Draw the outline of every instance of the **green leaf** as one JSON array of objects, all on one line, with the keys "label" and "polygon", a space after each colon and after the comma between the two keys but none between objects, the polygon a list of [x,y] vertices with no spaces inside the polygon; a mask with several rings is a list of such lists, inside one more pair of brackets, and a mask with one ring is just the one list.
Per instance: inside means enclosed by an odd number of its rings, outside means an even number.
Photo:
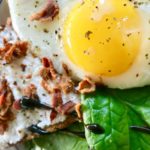
[{"label": "green leaf", "polygon": [[[88,146],[85,138],[82,138],[71,133],[63,131],[58,132],[54,133],[53,133],[49,135],[43,136],[39,138],[33,140],[25,144],[26,150],[88,150]],[[68,131],[79,132],[83,131],[83,124],[75,123],[67,129]]]},{"label": "green leaf", "polygon": [[97,123],[105,129],[105,133],[100,135],[92,133],[89,130],[85,129],[87,141],[92,149],[101,150],[146,150],[150,149],[150,135],[135,131],[131,130],[130,127],[132,125],[137,125],[141,126],[150,125],[150,97],[149,90],[150,92],[150,87],[146,87],[144,88],[133,89],[127,90],[115,90],[104,88],[98,89],[95,93],[82,96],[83,114],[84,123],[86,124]]}]

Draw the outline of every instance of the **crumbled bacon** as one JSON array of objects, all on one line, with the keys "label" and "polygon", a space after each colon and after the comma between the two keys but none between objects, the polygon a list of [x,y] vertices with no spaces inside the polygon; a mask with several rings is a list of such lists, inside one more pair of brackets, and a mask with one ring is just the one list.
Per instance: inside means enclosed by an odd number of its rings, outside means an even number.
[{"label": "crumbled bacon", "polygon": [[8,125],[4,123],[1,123],[0,121],[0,135],[3,135],[6,130],[8,127]]},{"label": "crumbled bacon", "polygon": [[[64,71],[64,75],[61,75],[57,73],[52,62],[52,61],[45,57],[42,59],[43,68],[41,68],[40,73],[42,80],[41,84],[44,89],[50,94],[52,94],[52,106],[54,109],[51,114],[50,116],[51,120],[55,119],[55,118],[58,112],[59,113],[63,115],[67,115],[74,111],[75,111],[75,106],[76,104],[70,101],[65,104],[63,104],[62,93],[65,94],[67,94],[71,92],[75,92],[74,83],[71,79],[69,75],[70,73],[69,69],[68,69],[67,65],[63,64]],[[50,84],[51,80],[54,80],[54,85],[52,85]]]},{"label": "crumbled bacon", "polygon": [[[57,85],[65,94],[69,93],[74,90],[74,84],[70,77],[69,76],[69,70],[67,66],[68,65],[63,64],[63,67],[65,71],[65,75],[61,75],[57,73],[52,62],[52,61],[45,57],[43,58],[42,59],[43,68],[41,68],[40,73],[40,74],[44,81],[42,81],[42,85],[46,91],[50,91],[52,90],[49,90],[48,86],[48,82],[46,81],[51,80],[55,80],[55,84],[57,84]],[[50,93],[52,92],[48,92]]]},{"label": "crumbled bacon", "polygon": [[8,125],[8,122],[14,119],[14,114],[12,112],[12,106],[14,99],[14,98],[9,86],[8,85],[7,81],[5,80],[4,79],[1,83],[0,90],[0,132],[1,134],[5,132],[4,131],[7,129]]},{"label": "crumbled bacon", "polygon": [[50,67],[48,58],[44,57],[43,59],[42,57],[42,63],[44,67],[49,68]]},{"label": "crumbled bacon", "polygon": [[77,88],[79,92],[83,94],[88,93],[94,92],[96,88],[96,87],[95,83],[90,80],[89,78],[85,78],[84,80],[79,83],[78,88]]},{"label": "crumbled bacon", "polygon": [[51,0],[47,0],[47,4],[46,5],[43,9],[36,13],[31,16],[31,20],[34,21],[35,20],[43,22],[47,21],[51,21],[58,15],[59,11],[59,7],[57,3],[55,2],[57,1]]},{"label": "crumbled bacon", "polygon": [[62,105],[63,101],[62,99],[61,90],[58,88],[54,88],[53,91],[52,101],[52,105],[54,108],[58,106]]},{"label": "crumbled bacon", "polygon": [[40,75],[43,79],[44,80],[49,80],[51,77],[50,73],[49,68],[44,67],[44,69],[43,67],[40,71]]},{"label": "crumbled bacon", "polygon": [[16,111],[17,110],[21,110],[21,107],[20,100],[16,100],[15,102],[14,100],[13,107]]},{"label": "crumbled bacon", "polygon": [[52,89],[45,80],[42,80],[41,85],[50,95],[52,93]]},{"label": "crumbled bacon", "polygon": [[1,94],[0,97],[0,106],[1,106],[5,103],[6,99],[5,96],[6,92],[5,92]]},{"label": "crumbled bacon", "polygon": [[21,64],[21,68],[24,73],[26,70],[27,65],[23,64]]},{"label": "crumbled bacon", "polygon": [[53,64],[51,60],[49,60],[49,67],[52,79],[55,80],[57,76],[57,74]]},{"label": "crumbled bacon", "polygon": [[70,71],[67,65],[63,63],[62,66],[64,70],[64,74],[68,76],[70,75]]},{"label": "crumbled bacon", "polygon": [[52,110],[51,114],[50,115],[50,120],[52,121],[56,118],[58,113],[56,112],[58,111]]},{"label": "crumbled bacon", "polygon": [[55,80],[57,76],[57,73],[51,60],[48,60],[45,56],[42,60],[43,66],[45,66],[41,69],[40,74],[44,80],[46,80],[50,79]]},{"label": "crumbled bacon", "polygon": [[26,79],[31,79],[32,78],[32,74],[28,74],[27,76],[26,74]]},{"label": "crumbled bacon", "polygon": [[22,90],[24,96],[29,97],[33,99],[36,99],[37,97],[37,89],[35,85],[33,84],[31,84],[28,86],[24,89],[23,88],[23,92]]},{"label": "crumbled bacon", "polygon": [[60,114],[65,115],[66,115],[74,111],[75,109],[75,103],[74,103],[71,101],[68,102],[58,107],[57,106],[57,110]]},{"label": "crumbled bacon", "polygon": [[60,76],[60,81],[59,85],[61,88],[64,94],[65,92],[65,94],[69,93],[74,90],[74,84],[70,78],[71,77],[66,76],[62,76],[61,78]]},{"label": "crumbled bacon", "polygon": [[7,42],[6,39],[3,40],[4,46],[3,48],[0,48],[0,55],[1,59],[3,59],[6,63],[10,63],[14,58],[19,58],[25,56],[28,48],[28,44],[27,42],[19,41],[18,41],[15,43],[14,44],[10,43]]}]

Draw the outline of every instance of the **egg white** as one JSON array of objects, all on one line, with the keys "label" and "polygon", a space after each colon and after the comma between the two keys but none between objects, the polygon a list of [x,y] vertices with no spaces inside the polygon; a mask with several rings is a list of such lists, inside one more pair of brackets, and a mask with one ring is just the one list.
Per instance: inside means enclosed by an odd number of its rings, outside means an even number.
[{"label": "egg white", "polygon": [[[148,0],[142,1],[144,0],[137,0],[137,2],[145,2],[145,4],[141,5],[137,8],[141,17],[142,35],[141,47],[139,48],[139,52],[137,57],[132,66],[125,72],[119,75],[112,77],[98,76],[84,71],[78,67],[73,64],[67,57],[63,49],[63,45],[62,41],[57,38],[59,37],[55,34],[55,30],[58,30],[60,34],[63,32],[63,25],[68,13],[70,12],[73,6],[77,3],[81,2],[81,0],[58,0],[58,4],[60,8],[60,12],[59,16],[55,18],[53,22],[42,23],[37,21],[30,21],[30,17],[33,13],[37,12],[46,4],[46,0],[39,0],[39,5],[35,8],[35,0],[31,0],[27,4],[25,0],[8,0],[9,4],[14,27],[18,34],[21,38],[26,40],[30,40],[34,46],[38,46],[40,49],[39,55],[44,56],[46,55],[53,59],[55,65],[58,71],[62,72],[60,65],[62,62],[66,62],[72,71],[73,77],[80,80],[87,76],[91,77],[94,81],[102,83],[107,86],[113,88],[119,88],[123,89],[126,88],[139,87],[150,84],[150,72],[149,74],[150,64],[149,66],[150,61],[149,59],[145,59],[145,55],[150,53],[150,43],[148,38],[150,37],[150,26],[149,22],[150,18],[150,3]],[[54,53],[56,53],[60,56],[55,59],[53,56]],[[49,33],[44,33],[43,30],[45,28],[49,30]],[[50,42],[50,45],[45,44],[45,40],[46,41]],[[37,28],[34,28],[36,24]]]}]

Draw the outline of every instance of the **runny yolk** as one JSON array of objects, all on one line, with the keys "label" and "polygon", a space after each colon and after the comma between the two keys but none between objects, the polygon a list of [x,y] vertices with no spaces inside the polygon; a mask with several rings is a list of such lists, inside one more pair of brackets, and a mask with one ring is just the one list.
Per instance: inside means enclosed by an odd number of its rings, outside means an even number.
[{"label": "runny yolk", "polygon": [[137,56],[140,48],[141,38],[141,19],[138,11],[130,1],[126,0],[83,0],[82,4],[78,4],[72,9],[68,15],[67,19],[65,21],[63,35],[63,43],[65,52],[68,57],[72,62],[83,70],[90,73],[98,75],[109,76],[115,76],[123,73],[128,70],[130,66],[134,63],[135,59]]}]

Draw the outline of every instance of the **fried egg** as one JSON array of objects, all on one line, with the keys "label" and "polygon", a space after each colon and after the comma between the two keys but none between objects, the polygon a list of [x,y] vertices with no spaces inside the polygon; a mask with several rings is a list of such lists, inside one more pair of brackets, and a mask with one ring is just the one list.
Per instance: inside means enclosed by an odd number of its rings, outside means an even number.
[{"label": "fried egg", "polygon": [[62,70],[60,63],[65,62],[72,71],[72,77],[76,79],[81,80],[87,76],[97,83],[101,83],[112,88],[120,88],[122,89],[135,87],[139,87],[150,84],[150,57],[149,59],[150,51],[150,0],[138,0],[134,1],[124,0],[63,0],[57,0],[60,11],[58,16],[52,21],[43,22],[30,20],[31,15],[41,10],[46,4],[47,0],[30,0],[27,4],[26,0],[8,0],[13,24],[14,27],[21,39],[30,41],[37,50],[34,50],[38,53],[38,57],[47,56],[52,59],[57,69],[61,74]]}]

